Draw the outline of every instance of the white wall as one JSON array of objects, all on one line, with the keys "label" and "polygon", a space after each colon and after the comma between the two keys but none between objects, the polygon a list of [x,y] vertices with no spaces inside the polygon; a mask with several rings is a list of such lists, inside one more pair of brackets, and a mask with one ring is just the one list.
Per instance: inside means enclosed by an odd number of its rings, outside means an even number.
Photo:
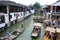
[{"label": "white wall", "polygon": [[18,12],[18,16],[19,14],[18,19],[20,19],[20,15],[21,17],[20,12]]},{"label": "white wall", "polygon": [[25,13],[25,17],[29,16],[30,15],[29,11],[26,11]]},{"label": "white wall", "polygon": [[7,14],[5,14],[5,23],[8,24],[9,22],[9,15]]},{"label": "white wall", "polygon": [[12,21],[16,20],[16,15],[14,16],[15,13],[10,13],[11,16],[12,14],[12,18],[9,20]]},{"label": "white wall", "polygon": [[22,14],[21,17],[23,20],[24,14],[24,12],[19,13]]},{"label": "white wall", "polygon": [[0,28],[5,27],[5,23],[1,23],[0,26]]},{"label": "white wall", "polygon": [[33,10],[31,10],[31,13],[34,14],[36,12]]}]

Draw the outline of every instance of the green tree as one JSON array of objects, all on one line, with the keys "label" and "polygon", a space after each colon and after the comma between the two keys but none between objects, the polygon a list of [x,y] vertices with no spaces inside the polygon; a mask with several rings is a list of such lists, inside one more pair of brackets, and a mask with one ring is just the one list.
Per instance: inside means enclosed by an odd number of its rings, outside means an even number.
[{"label": "green tree", "polygon": [[33,3],[33,7],[36,9],[40,9],[41,8],[40,3],[37,2],[36,1],[34,5]]}]

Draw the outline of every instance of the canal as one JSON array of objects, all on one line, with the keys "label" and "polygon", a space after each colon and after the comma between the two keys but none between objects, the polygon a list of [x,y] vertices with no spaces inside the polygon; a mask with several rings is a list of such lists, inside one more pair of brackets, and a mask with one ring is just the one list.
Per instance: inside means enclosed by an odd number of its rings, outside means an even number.
[{"label": "canal", "polygon": [[[23,22],[23,24],[25,29],[24,32],[15,40],[41,40],[43,35],[44,35],[44,27],[42,23],[41,22],[42,25],[41,32],[39,36],[40,37],[34,38],[31,37],[31,31],[32,33],[34,23],[35,23],[33,19],[34,17],[34,15],[31,16],[26,18]],[[0,37],[3,36],[5,36],[7,31],[10,31],[11,32],[21,27],[21,22],[16,23],[15,25],[13,25],[7,29],[3,32],[0,33]],[[36,13],[35,16],[41,15],[39,14],[37,15]]]}]

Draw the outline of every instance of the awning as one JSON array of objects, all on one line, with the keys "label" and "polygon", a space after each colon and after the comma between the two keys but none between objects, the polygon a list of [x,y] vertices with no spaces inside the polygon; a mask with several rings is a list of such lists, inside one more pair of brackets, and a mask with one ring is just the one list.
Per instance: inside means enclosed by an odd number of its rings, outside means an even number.
[{"label": "awning", "polygon": [[57,1],[57,2],[51,5],[52,6],[60,6],[60,1]]},{"label": "awning", "polygon": [[0,1],[0,6],[20,6],[18,7],[23,6],[24,6],[24,5],[11,1]]}]

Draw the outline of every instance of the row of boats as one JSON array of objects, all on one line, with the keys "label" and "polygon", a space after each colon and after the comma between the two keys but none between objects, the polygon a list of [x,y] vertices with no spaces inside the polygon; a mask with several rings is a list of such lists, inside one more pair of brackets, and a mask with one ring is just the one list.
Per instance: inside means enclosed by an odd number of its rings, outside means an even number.
[{"label": "row of boats", "polygon": [[35,22],[39,22],[42,23],[44,18],[43,16],[34,16],[34,20]]},{"label": "row of boats", "polygon": [[45,27],[45,33],[42,39],[43,40],[60,40],[60,28],[58,26],[57,28],[52,26],[51,21],[52,20],[47,19],[43,21],[43,23]]},{"label": "row of boats", "polygon": [[42,24],[43,20],[41,16],[34,16],[34,20],[35,22],[33,27],[34,27],[31,34],[32,37],[38,37],[41,31],[41,25],[42,27],[41,22]]},{"label": "row of boats", "polygon": [[55,28],[51,26],[50,20],[44,19],[44,17],[40,16],[35,16],[34,19],[35,22],[39,22],[37,23],[35,23],[34,26],[31,36],[36,37],[40,34],[41,30],[41,23],[43,23],[45,27],[45,32],[43,38],[40,40],[60,40],[60,28]]}]

